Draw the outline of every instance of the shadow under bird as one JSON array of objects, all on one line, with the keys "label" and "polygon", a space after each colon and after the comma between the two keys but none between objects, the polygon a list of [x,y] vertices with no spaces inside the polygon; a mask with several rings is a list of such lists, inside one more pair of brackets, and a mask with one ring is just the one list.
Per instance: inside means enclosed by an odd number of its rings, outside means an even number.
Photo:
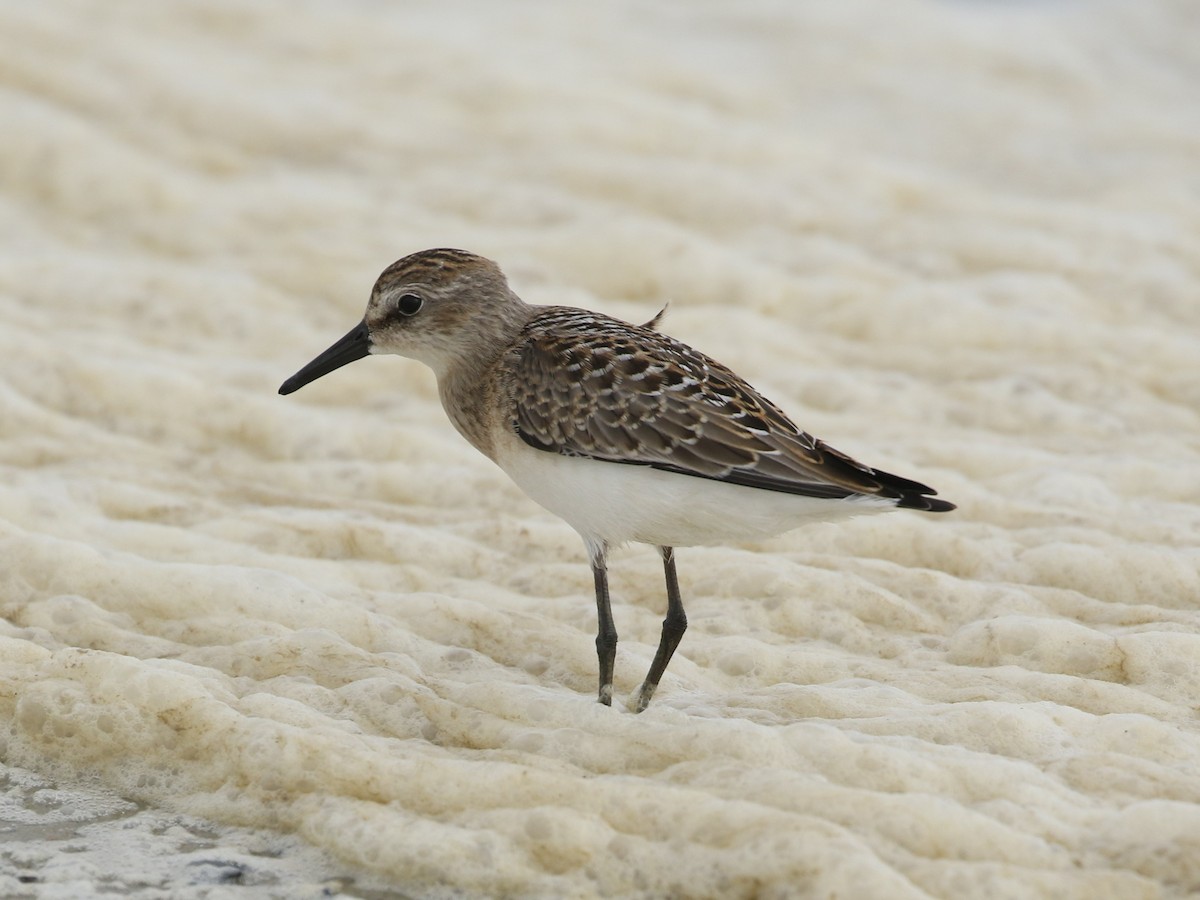
[{"label": "shadow under bird", "polygon": [[657,651],[646,678],[629,705],[645,710],[687,626],[677,580],[673,548],[766,537],[806,524],[896,508],[943,512],[955,509],[926,485],[863,465],[799,429],[783,412],[727,367],[655,329],[662,314],[641,327],[579,308],[527,305],[513,292],[495,262],[461,250],[433,249],[406,256],[385,269],[374,285],[362,322],[279,387],[283,395],[368,354],[397,354],[426,363],[436,375],[442,405],[454,426],[474,447],[498,464],[528,496],[572,526],[583,538],[593,569],[598,619],[599,702],[611,706],[617,634],[610,607],[606,565],[608,549],[630,541],[657,545],[666,571],[667,610]]}]

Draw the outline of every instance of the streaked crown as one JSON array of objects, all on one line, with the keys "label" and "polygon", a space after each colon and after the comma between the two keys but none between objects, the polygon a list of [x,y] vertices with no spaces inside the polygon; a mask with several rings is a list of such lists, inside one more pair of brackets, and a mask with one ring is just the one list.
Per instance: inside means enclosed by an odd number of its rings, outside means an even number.
[{"label": "streaked crown", "polygon": [[531,310],[511,291],[500,268],[490,260],[462,250],[441,248],[417,252],[401,259],[384,269],[374,285],[365,316],[373,353],[395,353],[425,362],[439,375],[461,359],[487,352],[493,346],[501,346],[527,319]]}]

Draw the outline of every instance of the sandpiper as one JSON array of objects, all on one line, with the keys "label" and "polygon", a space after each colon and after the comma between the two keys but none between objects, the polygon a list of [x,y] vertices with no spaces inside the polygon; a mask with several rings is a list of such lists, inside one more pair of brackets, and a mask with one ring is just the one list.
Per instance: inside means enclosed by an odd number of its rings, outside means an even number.
[{"label": "sandpiper", "polygon": [[611,612],[606,566],[609,549],[630,541],[656,545],[662,557],[666,577],[667,610],[657,651],[646,678],[629,703],[639,713],[647,707],[687,626],[676,574],[674,548],[772,536],[810,522],[896,508],[943,512],[956,508],[927,486],[862,464],[802,431],[778,408],[728,368],[656,329],[662,313],[641,327],[574,307],[526,305],[511,289],[496,263],[462,250],[432,249],[406,256],[385,269],[374,285],[363,320],[279,387],[284,395],[367,354],[397,354],[425,362],[435,373],[442,405],[454,426],[476,448],[500,466],[528,496],[572,526],[583,539],[593,570],[598,619],[599,702],[611,706],[617,634]]}]

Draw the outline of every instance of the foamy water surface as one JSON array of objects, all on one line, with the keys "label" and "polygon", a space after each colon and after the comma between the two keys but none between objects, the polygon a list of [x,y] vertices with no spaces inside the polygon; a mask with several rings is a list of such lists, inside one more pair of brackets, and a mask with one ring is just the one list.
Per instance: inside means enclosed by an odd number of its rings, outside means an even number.
[{"label": "foamy water surface", "polygon": [[[89,778],[126,804],[304,839],[337,869],[419,896],[1164,897],[1200,890],[1200,326],[1200,23],[1193,2],[953,2],[496,4],[53,1],[0,7],[0,760],[50,784]],[[671,299],[665,330],[736,368],[816,435],[870,463],[932,484],[961,508],[940,518],[904,512],[804,530],[759,544],[679,551],[680,580],[691,626],[650,710],[636,716],[623,707],[651,661],[665,605],[658,555],[642,546],[615,554],[610,567],[619,644],[615,707],[597,706],[592,579],[576,534],[526,499],[446,423],[428,370],[399,358],[369,358],[284,399],[279,383],[358,320],[375,275],[396,257],[429,246],[460,246],[499,260],[527,301],[581,305],[642,322]],[[0,889],[37,895],[38,882],[22,882],[0,843]]]}]

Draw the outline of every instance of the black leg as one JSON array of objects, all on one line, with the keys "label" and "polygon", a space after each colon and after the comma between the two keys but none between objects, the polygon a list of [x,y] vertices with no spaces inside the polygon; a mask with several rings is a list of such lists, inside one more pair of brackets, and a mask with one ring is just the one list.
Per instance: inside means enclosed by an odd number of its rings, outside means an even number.
[{"label": "black leg", "polygon": [[668,601],[667,613],[663,621],[660,642],[649,672],[636,697],[635,712],[642,712],[648,705],[669,662],[687,628],[687,618],[681,601],[674,559],[673,548],[664,546],[659,548],[664,564]]},{"label": "black leg", "polygon": [[593,554],[592,560],[598,617],[598,628],[596,644],[599,667],[599,680],[598,699],[600,703],[611,706],[612,700],[615,654],[618,638],[611,611],[606,568],[606,547]]}]

